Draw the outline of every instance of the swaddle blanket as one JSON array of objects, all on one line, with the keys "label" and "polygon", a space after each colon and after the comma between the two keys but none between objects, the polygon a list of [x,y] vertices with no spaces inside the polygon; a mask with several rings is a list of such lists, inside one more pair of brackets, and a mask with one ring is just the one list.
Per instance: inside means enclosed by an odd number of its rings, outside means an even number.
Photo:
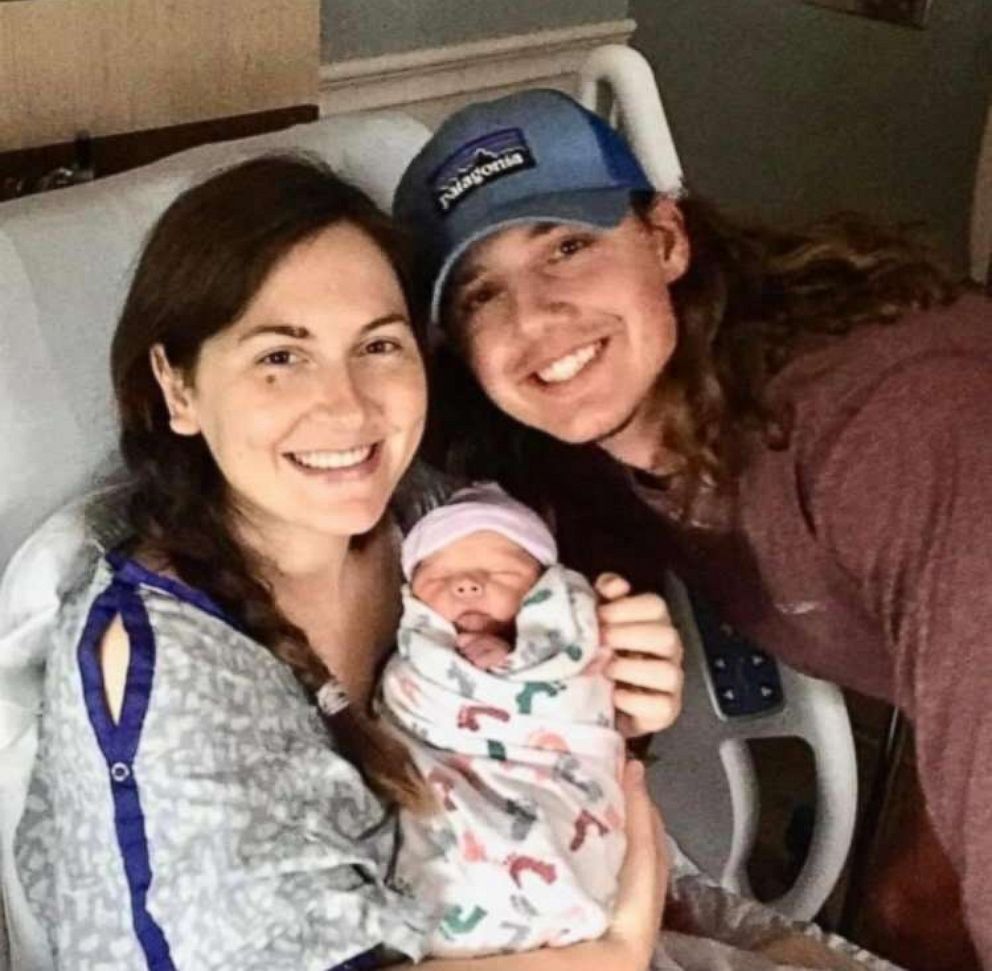
[{"label": "swaddle blanket", "polygon": [[559,946],[597,937],[608,927],[625,847],[623,801],[620,780],[625,746],[614,724],[611,684],[603,672],[607,654],[600,649],[594,592],[582,576],[557,565],[548,569],[526,596],[516,619],[517,635],[513,651],[500,671],[482,671],[455,651],[455,627],[406,591],[397,651],[384,672],[381,691],[382,711],[399,729],[423,775],[434,788],[442,808],[430,818],[404,814],[396,880],[435,907],[439,922],[427,948],[437,956],[460,956],[529,950],[544,945]]}]

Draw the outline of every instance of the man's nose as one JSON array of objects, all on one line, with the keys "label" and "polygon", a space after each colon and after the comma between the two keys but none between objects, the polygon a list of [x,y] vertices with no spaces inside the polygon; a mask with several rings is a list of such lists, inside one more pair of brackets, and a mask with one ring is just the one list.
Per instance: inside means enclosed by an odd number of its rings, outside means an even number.
[{"label": "man's nose", "polygon": [[567,297],[560,282],[548,280],[536,274],[525,274],[515,282],[512,288],[511,312],[516,330],[521,336],[534,338],[543,336],[552,327],[559,324],[573,313],[574,307]]},{"label": "man's nose", "polygon": [[472,599],[481,596],[484,590],[484,583],[481,577],[475,574],[462,574],[453,578],[451,584],[451,589],[455,596],[464,599]]}]

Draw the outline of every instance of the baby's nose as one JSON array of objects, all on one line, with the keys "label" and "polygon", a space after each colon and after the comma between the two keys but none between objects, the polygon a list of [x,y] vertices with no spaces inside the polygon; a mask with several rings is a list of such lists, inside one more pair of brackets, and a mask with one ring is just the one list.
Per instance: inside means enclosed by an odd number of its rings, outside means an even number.
[{"label": "baby's nose", "polygon": [[472,575],[464,574],[455,578],[453,582],[452,589],[456,596],[464,598],[472,598],[480,596],[483,592],[483,585],[480,578]]}]

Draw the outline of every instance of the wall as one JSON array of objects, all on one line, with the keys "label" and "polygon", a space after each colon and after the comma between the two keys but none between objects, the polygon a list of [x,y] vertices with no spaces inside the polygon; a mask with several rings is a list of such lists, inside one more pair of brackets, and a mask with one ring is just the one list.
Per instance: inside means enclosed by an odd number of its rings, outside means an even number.
[{"label": "wall", "polygon": [[319,49],[319,0],[53,0],[25,0],[0,3],[0,152],[68,140],[81,128],[100,135],[165,126],[316,102]]},{"label": "wall", "polygon": [[628,0],[517,0],[510,2],[495,0],[321,0],[322,59],[326,62],[411,50],[600,21],[621,19],[628,15]]},{"label": "wall", "polygon": [[630,13],[640,25],[632,43],[648,55],[654,67],[686,171],[693,187],[736,212],[773,218],[800,219],[843,208],[860,210],[887,220],[924,220],[958,266],[965,267],[972,184],[992,73],[992,6],[989,0],[934,0],[929,26],[920,32],[787,0],[632,0]]}]

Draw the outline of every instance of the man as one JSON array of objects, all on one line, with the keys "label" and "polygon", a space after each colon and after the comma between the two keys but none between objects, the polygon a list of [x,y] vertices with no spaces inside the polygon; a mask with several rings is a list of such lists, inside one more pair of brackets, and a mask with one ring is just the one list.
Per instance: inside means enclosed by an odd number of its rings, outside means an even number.
[{"label": "man", "polygon": [[[657,196],[628,146],[606,124],[557,92],[529,92],[466,109],[447,121],[412,163],[398,189],[395,212],[418,238],[441,365],[438,410],[448,427],[449,448],[473,473],[493,475],[520,492],[540,479],[565,532],[576,517],[612,526],[614,554],[665,557],[741,631],[801,670],[896,703],[915,723],[920,779],[935,829],[962,882],[966,920],[985,966],[992,968],[992,659],[992,534],[992,317],[986,299],[959,295],[935,265],[912,245],[862,224],[834,221],[800,235],[736,227],[695,199]],[[636,565],[613,563],[636,579]],[[492,404],[507,417],[492,421]]]}]

